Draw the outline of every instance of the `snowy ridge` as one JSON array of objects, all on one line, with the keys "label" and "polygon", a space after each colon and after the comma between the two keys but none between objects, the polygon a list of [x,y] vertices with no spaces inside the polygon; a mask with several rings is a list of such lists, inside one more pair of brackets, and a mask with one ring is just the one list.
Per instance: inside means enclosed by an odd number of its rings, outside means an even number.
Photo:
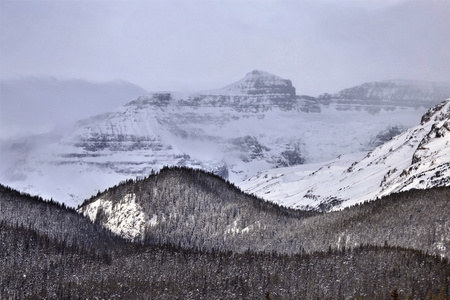
[{"label": "snowy ridge", "polygon": [[343,90],[334,94],[324,94],[319,96],[316,100],[325,105],[331,105],[341,110],[351,110],[360,109],[377,114],[381,109],[391,109],[394,107],[431,107],[437,104],[436,99],[440,101],[450,96],[450,85],[445,83],[407,80],[386,80],[388,81],[371,82]]},{"label": "snowy ridge", "polygon": [[384,187],[384,193],[390,192],[390,188],[395,187],[395,191],[404,191],[414,188],[418,188],[422,189],[440,186],[446,186],[450,185],[450,109],[449,100],[436,107],[441,110],[433,114],[431,118],[422,124],[432,124],[430,131],[425,136],[417,147],[413,155],[411,166],[403,170],[399,177],[394,179],[390,184]]},{"label": "snowy ridge", "polygon": [[371,82],[365,83],[361,85],[343,90],[333,95],[327,95],[325,94],[318,98],[328,98],[332,101],[343,103],[346,101],[349,103],[360,100],[391,104],[394,100],[397,104],[402,103],[408,105],[419,105],[423,105],[427,103],[432,103],[433,98],[439,97],[443,98],[447,97],[450,90],[450,86],[445,83],[420,81],[406,80],[385,80],[387,81]]},{"label": "snowy ridge", "polygon": [[312,166],[304,166],[271,170],[259,174],[239,184],[246,192],[253,193],[268,200],[291,207],[300,208],[328,210],[345,207],[392,193],[418,188],[422,189],[427,188],[450,185],[450,136],[449,132],[450,108],[450,98],[430,110],[424,117],[421,124],[408,130],[375,149],[361,159],[356,159],[352,164],[352,155],[341,157],[317,169]]}]

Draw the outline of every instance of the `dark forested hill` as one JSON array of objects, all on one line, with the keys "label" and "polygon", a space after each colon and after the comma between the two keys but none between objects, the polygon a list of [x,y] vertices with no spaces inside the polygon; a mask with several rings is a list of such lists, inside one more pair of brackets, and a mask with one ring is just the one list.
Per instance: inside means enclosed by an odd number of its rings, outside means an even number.
[{"label": "dark forested hill", "polygon": [[323,214],[288,209],[245,194],[219,177],[203,171],[176,167],[163,169],[160,173],[136,181],[130,180],[108,190],[87,201],[79,208],[80,212],[109,229],[127,238],[152,243],[170,243],[183,246],[205,249],[229,250],[242,252],[248,249],[255,251],[274,251],[286,253],[325,251],[329,248],[356,247],[362,244],[409,247],[449,257],[450,253],[450,204],[450,188],[440,188],[425,190],[415,190],[390,196],[382,199],[333,213]]},{"label": "dark forested hill", "polygon": [[244,251],[248,249],[258,251],[302,252],[302,243],[292,239],[291,231],[295,222],[318,213],[288,209],[243,193],[237,188],[216,175],[199,170],[177,167],[164,169],[159,173],[137,181],[130,180],[108,190],[87,201],[79,208],[80,212],[114,232],[133,240],[144,241],[148,243],[170,243],[190,248]]},{"label": "dark forested hill", "polygon": [[10,226],[0,221],[0,299],[197,299],[264,299],[268,292],[270,299],[387,299],[397,291],[401,299],[421,299],[441,295],[444,300],[450,284],[450,265],[448,260],[424,254],[418,251],[398,248],[361,246],[350,250],[329,251],[321,253],[290,255],[248,252],[238,254],[231,252],[201,252],[169,246],[144,246],[130,243],[116,244],[115,255],[105,253],[101,254],[67,245],[30,229]]},{"label": "dark forested hill", "polygon": [[[244,194],[218,177],[201,171],[177,168],[169,169],[141,180],[125,182],[87,201],[81,208],[103,207],[95,212],[95,222],[91,222],[73,209],[1,186],[0,195],[0,299],[79,299],[92,298],[111,299],[115,298],[138,299],[262,299],[267,296],[273,299],[387,299],[398,294],[400,299],[423,299],[427,298],[445,299],[450,289],[450,265],[448,261],[448,214],[449,188],[444,188],[399,194],[338,212],[323,214],[289,210]],[[114,236],[99,224],[139,224],[140,213],[152,211],[151,218],[144,219],[143,243],[132,243]]]}]

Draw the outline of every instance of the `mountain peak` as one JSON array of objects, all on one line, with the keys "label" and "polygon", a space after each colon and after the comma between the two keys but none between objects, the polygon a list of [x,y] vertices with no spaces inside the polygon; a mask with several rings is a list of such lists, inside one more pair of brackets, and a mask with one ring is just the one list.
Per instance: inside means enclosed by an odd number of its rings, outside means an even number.
[{"label": "mountain peak", "polygon": [[436,121],[441,121],[445,119],[450,119],[450,98],[449,98],[431,108],[422,116],[421,123],[422,125],[428,122],[432,119]]},{"label": "mountain peak", "polygon": [[245,77],[238,81],[219,90],[228,94],[249,95],[288,95],[294,97],[295,95],[295,89],[292,85],[291,80],[288,80],[267,72],[259,70],[253,70],[245,75]]},{"label": "mountain peak", "polygon": [[254,70],[248,73],[247,73],[245,77],[251,77],[249,76],[255,77],[253,76],[260,77],[268,77],[281,78],[275,75],[265,71],[259,70]]}]

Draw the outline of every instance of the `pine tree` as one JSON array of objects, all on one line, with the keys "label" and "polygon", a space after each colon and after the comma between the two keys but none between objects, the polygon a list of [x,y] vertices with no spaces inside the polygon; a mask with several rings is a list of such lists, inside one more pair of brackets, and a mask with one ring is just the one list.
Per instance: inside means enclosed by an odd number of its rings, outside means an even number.
[{"label": "pine tree", "polygon": [[397,289],[395,289],[391,292],[391,296],[393,300],[397,300],[399,299],[399,295]]},{"label": "pine tree", "polygon": [[442,287],[436,299],[439,300],[445,300],[447,299],[446,290],[445,292],[445,287]]}]

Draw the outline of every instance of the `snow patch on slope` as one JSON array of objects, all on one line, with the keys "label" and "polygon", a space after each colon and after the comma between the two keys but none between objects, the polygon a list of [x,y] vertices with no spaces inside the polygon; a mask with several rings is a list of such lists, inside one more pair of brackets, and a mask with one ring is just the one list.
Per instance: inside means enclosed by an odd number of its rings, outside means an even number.
[{"label": "snow patch on slope", "polygon": [[102,222],[103,219],[107,220],[102,225],[116,234],[130,240],[140,239],[143,237],[146,223],[150,226],[156,226],[158,221],[156,215],[146,222],[147,218],[141,206],[136,201],[136,195],[132,193],[126,195],[119,202],[115,203],[110,200],[101,198],[80,209],[82,214],[90,219],[94,222]]},{"label": "snow patch on slope", "polygon": [[241,228],[240,224],[239,226],[240,220],[238,219],[233,221],[232,225],[227,225],[227,227],[225,231],[225,235],[228,234],[234,234],[232,235],[238,234],[242,234],[249,233],[255,229],[255,227],[261,228],[261,223],[258,221],[244,228]]}]

